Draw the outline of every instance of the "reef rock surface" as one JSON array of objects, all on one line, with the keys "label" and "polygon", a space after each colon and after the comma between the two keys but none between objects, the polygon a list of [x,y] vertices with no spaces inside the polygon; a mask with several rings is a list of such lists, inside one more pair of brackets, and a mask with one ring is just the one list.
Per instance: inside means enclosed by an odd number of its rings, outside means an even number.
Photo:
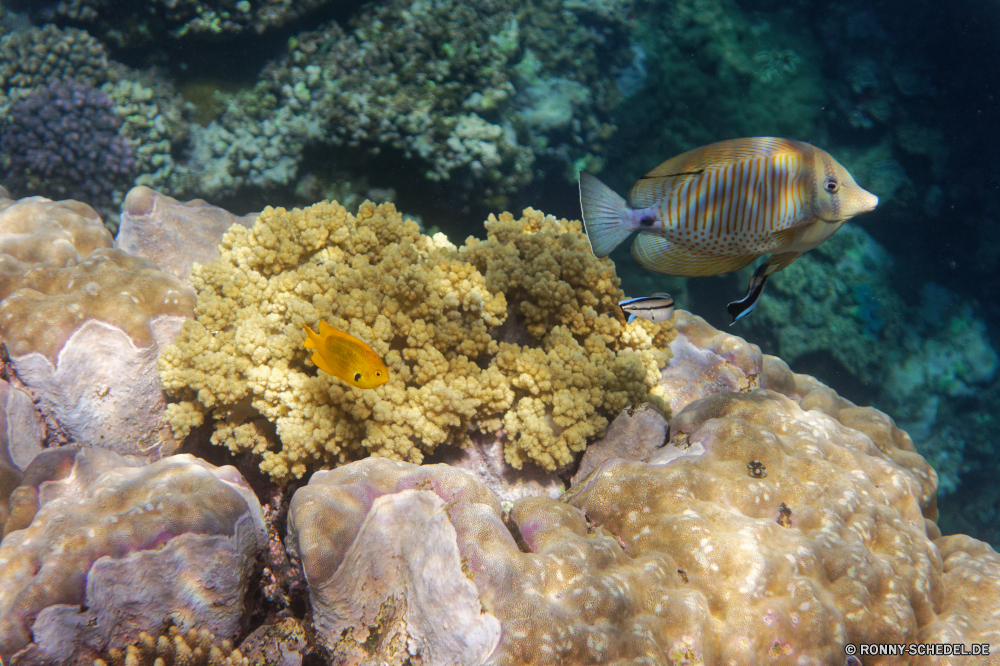
[{"label": "reef rock surface", "polygon": [[[665,377],[667,399],[684,405],[672,420],[666,442],[643,461],[608,458],[558,500],[547,497],[521,498],[505,512],[492,492],[473,475],[451,467],[366,459],[317,475],[292,498],[288,546],[301,554],[319,639],[334,657],[390,664],[434,663],[433,654],[458,664],[654,663],[659,664],[844,664],[847,644],[906,643],[944,636],[956,644],[990,643],[997,652],[1000,561],[989,546],[968,538],[940,537],[936,524],[936,475],[905,435],[879,410],[856,406],[811,377],[793,374],[783,362],[687,313],[679,313],[675,323],[686,360]],[[863,660],[867,664],[937,664],[933,657]],[[426,596],[425,585],[456,603],[442,607]],[[496,622],[500,629],[496,650],[488,651]],[[972,579],[986,586],[969,600]]]},{"label": "reef rock surface", "polygon": [[267,544],[261,506],[238,472],[233,467],[216,467],[185,453],[146,465],[142,458],[127,458],[102,449],[86,448],[65,459],[72,466],[57,479],[41,483],[37,489],[37,510],[26,526],[7,534],[0,545],[0,659],[11,664],[92,664],[95,654],[134,643],[141,631],[159,633],[172,623],[182,630],[202,627],[221,637],[235,638],[243,620],[243,603],[256,555]]}]

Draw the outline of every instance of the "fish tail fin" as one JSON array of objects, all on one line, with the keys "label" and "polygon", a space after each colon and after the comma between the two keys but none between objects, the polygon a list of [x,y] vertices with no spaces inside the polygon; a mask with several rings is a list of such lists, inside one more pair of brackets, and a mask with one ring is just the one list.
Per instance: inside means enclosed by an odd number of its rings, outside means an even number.
[{"label": "fish tail fin", "polygon": [[314,350],[318,349],[316,342],[318,335],[304,323],[302,324],[306,331],[308,336],[304,343],[305,348]]},{"label": "fish tail fin", "polygon": [[579,177],[580,199],[584,226],[594,254],[598,257],[606,257],[634,231],[627,223],[627,201],[593,175],[582,171]]}]

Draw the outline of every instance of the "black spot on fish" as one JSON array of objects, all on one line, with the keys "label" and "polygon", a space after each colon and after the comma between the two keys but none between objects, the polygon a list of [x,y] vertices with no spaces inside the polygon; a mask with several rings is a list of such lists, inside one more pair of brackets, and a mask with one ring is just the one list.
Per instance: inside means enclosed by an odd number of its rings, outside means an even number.
[{"label": "black spot on fish", "polygon": [[651,217],[645,217],[639,220],[642,226],[651,227],[656,222],[655,218]]},{"label": "black spot on fish", "polygon": [[355,373],[354,377],[355,381],[360,381],[362,377],[362,374],[360,373]]}]

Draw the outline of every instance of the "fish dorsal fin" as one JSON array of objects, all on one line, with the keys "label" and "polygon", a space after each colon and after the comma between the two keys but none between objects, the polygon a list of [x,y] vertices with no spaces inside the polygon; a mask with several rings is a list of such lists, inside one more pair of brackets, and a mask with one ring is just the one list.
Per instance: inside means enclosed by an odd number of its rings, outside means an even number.
[{"label": "fish dorsal fin", "polygon": [[764,157],[769,157],[786,152],[803,153],[805,144],[776,137],[753,137],[722,141],[693,149],[664,161],[640,178],[629,191],[628,202],[633,208],[646,208],[658,201],[668,198],[669,194],[706,172],[722,169],[734,164]]},{"label": "fish dorsal fin", "polygon": [[634,242],[632,248],[632,255],[638,263],[648,270],[668,275],[690,277],[700,277],[718,275],[741,269],[756,259],[759,255],[720,256],[689,249],[667,239],[663,235],[652,233],[641,233]]}]

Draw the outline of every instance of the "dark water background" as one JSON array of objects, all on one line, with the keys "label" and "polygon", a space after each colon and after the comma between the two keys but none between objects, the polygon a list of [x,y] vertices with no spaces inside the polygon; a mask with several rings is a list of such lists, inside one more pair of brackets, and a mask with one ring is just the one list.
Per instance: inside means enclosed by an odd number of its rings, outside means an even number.
[{"label": "dark water background", "polygon": [[[546,29],[557,40],[568,15],[593,39],[591,56],[552,55],[535,81],[555,76],[590,87],[590,102],[573,105],[575,118],[612,128],[603,134],[567,123],[550,130],[528,123],[518,127],[522,145],[538,139],[530,177],[499,192],[459,168],[447,182],[428,182],[421,160],[369,136],[353,146],[314,136],[296,153],[297,171],[284,182],[202,191],[190,184],[166,192],[180,198],[202,197],[240,214],[268,205],[302,205],[326,195],[337,180],[350,180],[360,193],[390,189],[398,208],[446,231],[455,242],[483,232],[482,221],[488,213],[531,206],[561,217],[580,218],[574,167],[588,167],[619,192],[663,159],[704,143],[738,136],[777,135],[808,141],[828,150],[882,200],[877,210],[850,223],[866,232],[834,247],[866,258],[844,276],[836,254],[810,256],[788,277],[809,285],[802,296],[769,287],[770,306],[730,330],[724,305],[744,294],[747,273],[688,281],[649,275],[634,265],[625,248],[612,255],[630,297],[669,289],[684,307],[788,360],[795,371],[813,374],[852,401],[884,409],[905,427],[942,476],[941,527],[945,533],[964,532],[1000,545],[1000,455],[1000,390],[995,371],[1000,325],[1000,88],[1000,3],[994,1],[922,2],[809,2],[687,0],[675,2],[618,2],[618,14],[597,11],[602,3],[539,1],[521,23],[521,44],[510,52],[508,67],[525,62],[527,21],[553,21]],[[7,1],[3,24],[7,34],[52,21],[61,27],[82,27],[103,43],[110,58],[136,71],[151,69],[196,106],[185,121],[195,127],[226,119],[214,90],[234,101],[261,79],[261,70],[289,53],[290,38],[336,23],[348,30],[406,3],[314,2],[312,10],[266,30],[177,36],[160,2],[83,1],[97,18],[60,16],[56,3]],[[526,115],[529,79],[511,76],[521,102],[486,119],[499,123],[504,113]],[[194,143],[177,132],[169,153],[178,164],[194,164]],[[507,3],[487,1],[466,4],[486,20],[510,9]],[[14,173],[6,176],[15,197],[37,193],[18,190]],[[830,297],[829,286],[840,281],[839,295]],[[577,87],[562,88],[585,97]]]}]

